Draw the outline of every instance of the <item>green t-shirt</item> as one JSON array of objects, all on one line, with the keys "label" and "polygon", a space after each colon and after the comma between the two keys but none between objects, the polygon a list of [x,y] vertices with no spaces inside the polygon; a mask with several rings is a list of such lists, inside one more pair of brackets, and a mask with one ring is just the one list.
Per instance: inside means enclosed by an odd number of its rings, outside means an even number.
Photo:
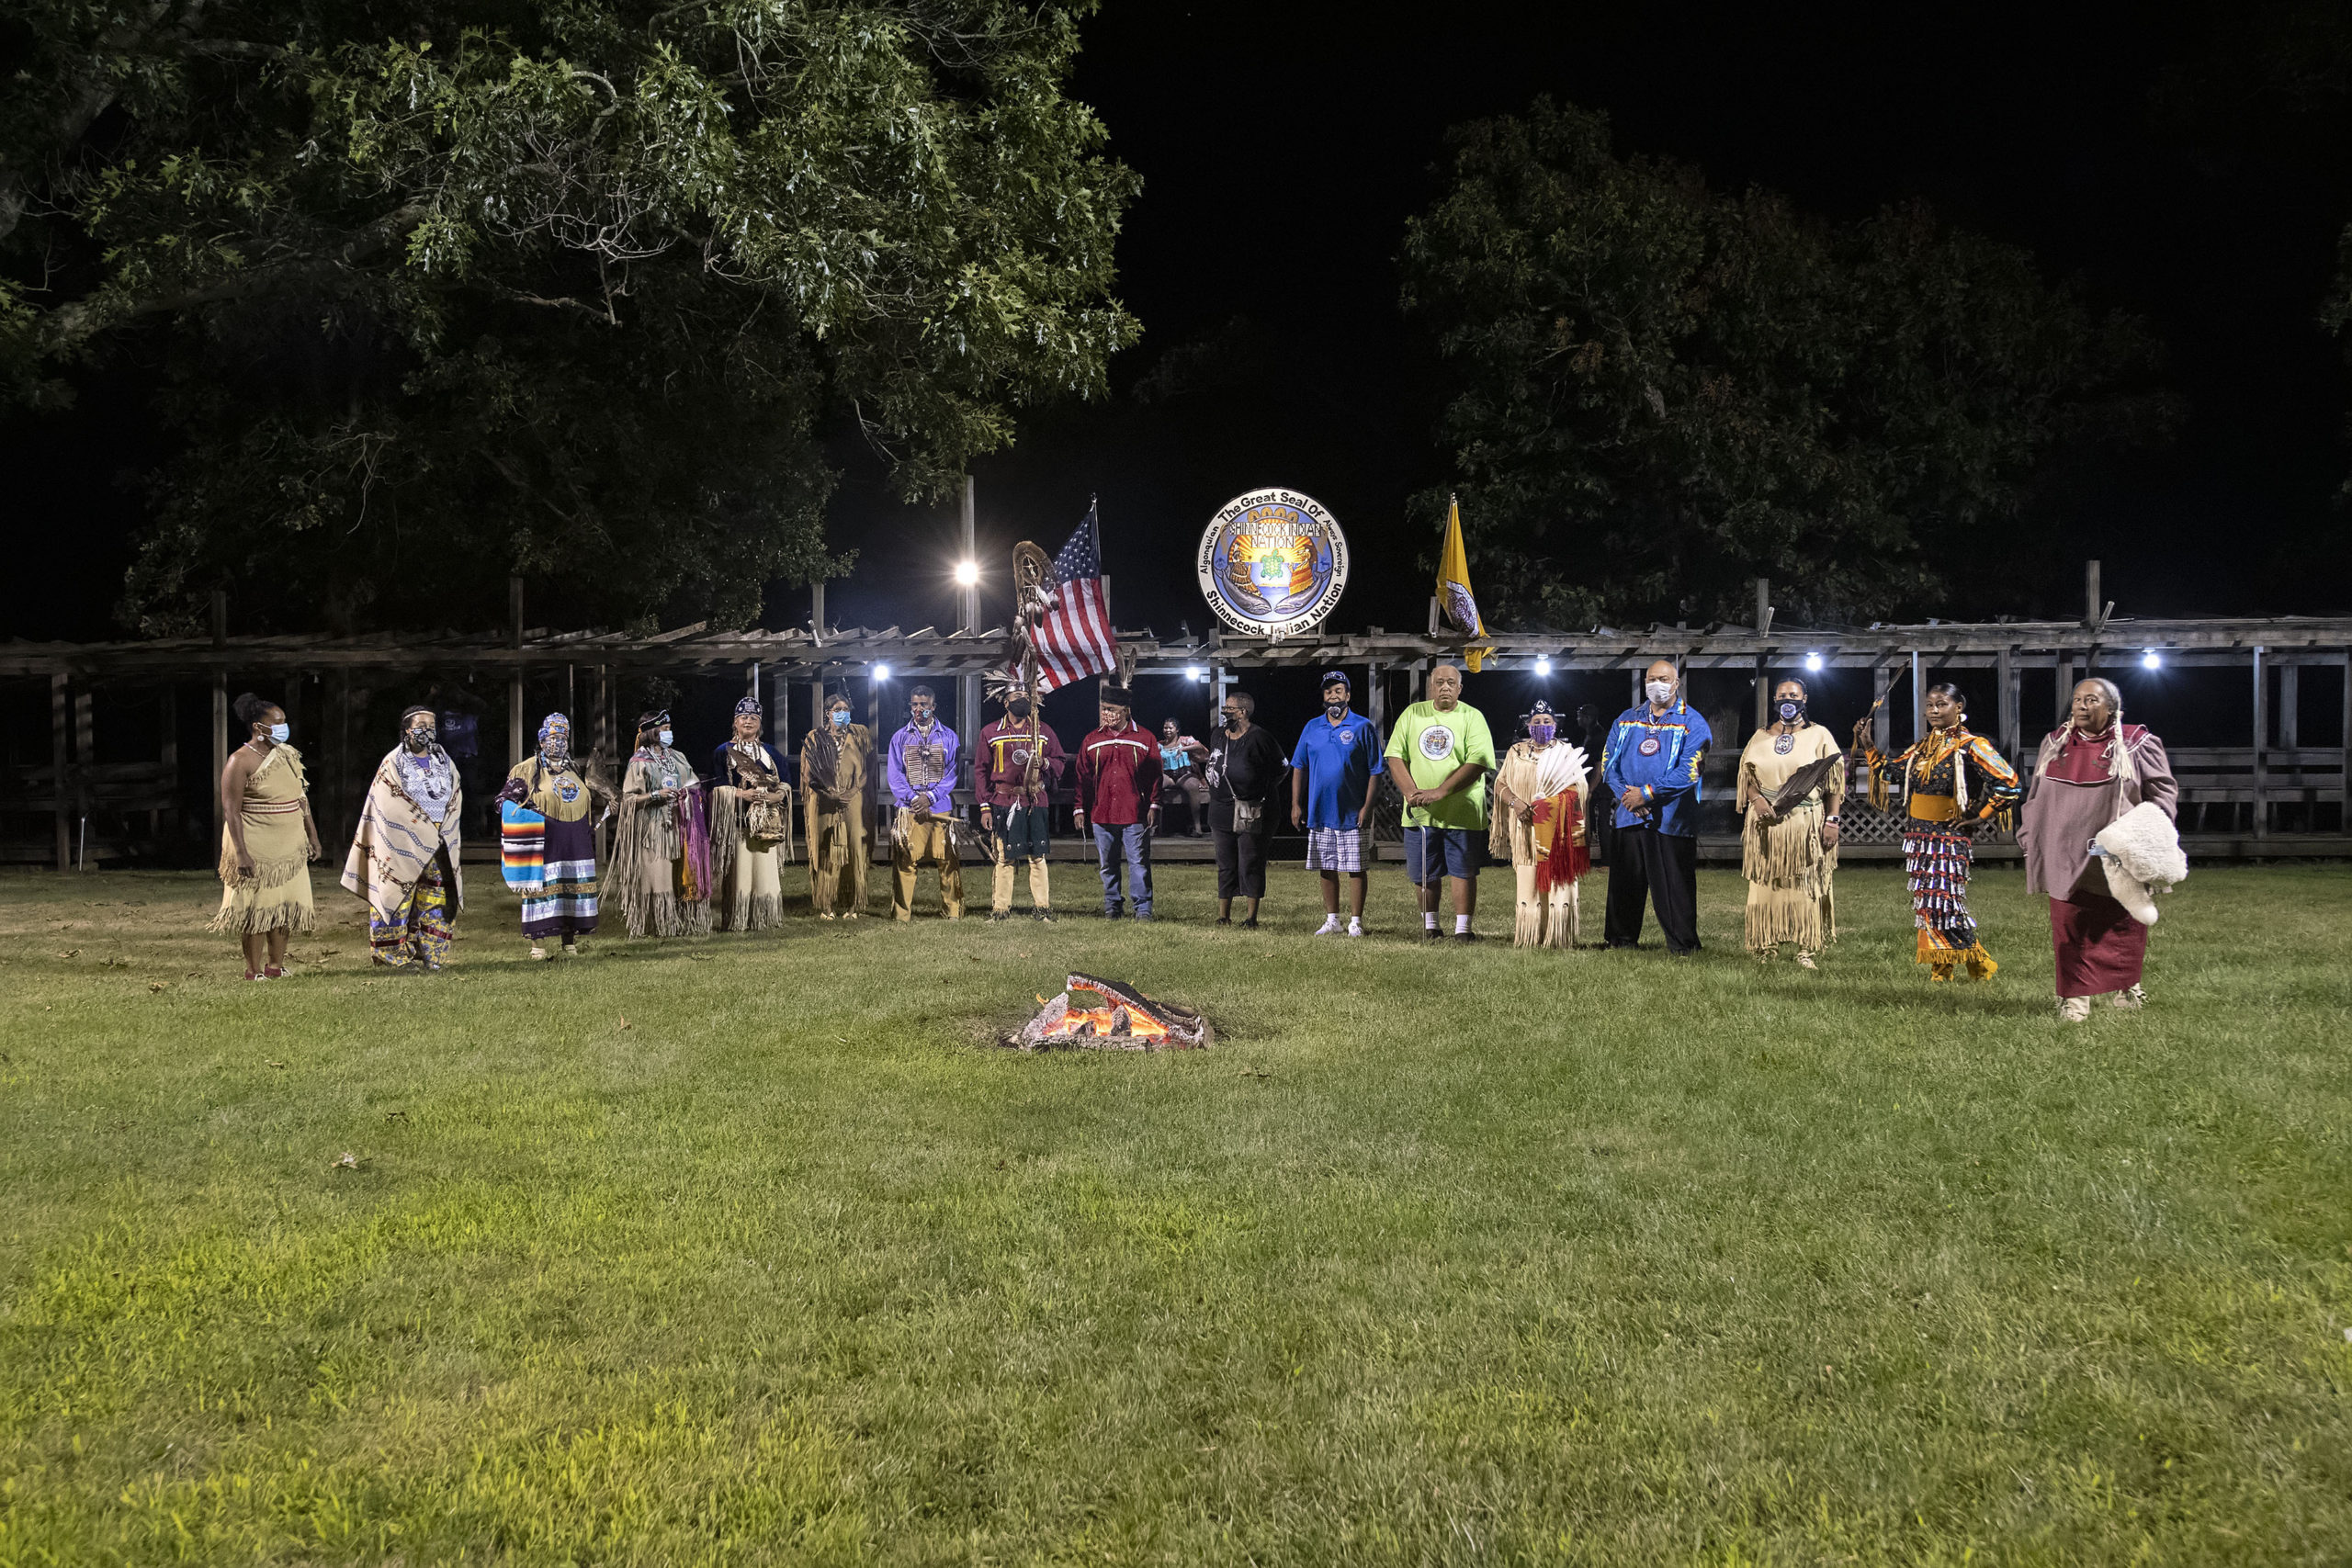
[{"label": "green t-shirt", "polygon": [[[1478,710],[1460,702],[1449,712],[1440,713],[1431,702],[1422,701],[1405,709],[1393,728],[1385,755],[1403,760],[1417,788],[1436,788],[1464,764],[1475,762],[1488,773],[1498,766],[1488,725]],[[1487,826],[1487,781],[1483,773],[1455,794],[1428,808],[1407,807],[1403,819],[1405,826],[1483,829]]]}]

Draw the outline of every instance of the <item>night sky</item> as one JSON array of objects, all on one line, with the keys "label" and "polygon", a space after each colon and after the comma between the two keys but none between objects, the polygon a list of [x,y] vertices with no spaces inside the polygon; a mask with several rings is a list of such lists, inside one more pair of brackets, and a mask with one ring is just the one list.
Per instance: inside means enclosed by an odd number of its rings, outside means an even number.
[{"label": "night sky", "polygon": [[[1207,626],[1188,555],[1212,509],[1235,492],[1276,483],[1309,491],[1335,511],[1356,546],[1356,579],[1332,624],[1419,626],[1428,592],[1402,513],[1408,492],[1446,480],[1448,458],[1433,439],[1442,371],[1396,303],[1402,223],[1438,190],[1446,127],[1550,95],[1611,114],[1622,148],[1695,163],[1721,186],[1760,182],[1831,218],[1923,197],[1951,220],[2035,252],[2049,274],[2079,276],[2092,304],[2144,314],[2165,344],[2188,420],[2172,446],[2089,477],[2067,502],[2080,556],[2100,555],[2120,613],[2341,612],[2352,604],[2352,558],[2335,493],[2352,465],[2343,433],[2352,376],[2314,321],[2352,206],[2352,143],[2342,102],[2284,106],[2232,82],[2199,84],[2249,44],[2264,7],[1873,6],[1843,12],[1754,6],[1423,6],[1383,22],[1363,6],[1115,0],[1091,23],[1075,89],[1111,127],[1113,152],[1146,177],[1121,243],[1123,298],[1147,326],[1107,404],[1035,411],[1018,449],[978,469],[991,622],[1001,619],[1002,547],[1026,536],[1054,550],[1099,492],[1118,620],[1168,633]],[[135,475],[161,448],[133,378],[91,377],[76,413],[0,424],[18,585],[6,612],[14,636],[105,636],[142,501]],[[896,506],[852,444],[832,535],[863,553],[857,573],[831,590],[835,624],[952,626],[953,509]],[[2018,613],[2079,614],[2079,577],[2019,585]],[[766,620],[777,626],[806,617],[805,592],[776,590]],[[1950,540],[1953,551],[1999,551],[1998,536]]]}]

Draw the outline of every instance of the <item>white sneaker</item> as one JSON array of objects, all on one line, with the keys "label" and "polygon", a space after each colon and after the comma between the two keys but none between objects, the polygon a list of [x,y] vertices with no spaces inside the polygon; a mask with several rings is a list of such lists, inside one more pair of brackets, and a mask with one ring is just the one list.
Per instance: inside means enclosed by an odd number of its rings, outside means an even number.
[{"label": "white sneaker", "polygon": [[1365,934],[1361,919],[1352,918],[1348,924],[1345,934],[1351,938],[1361,938]]},{"label": "white sneaker", "polygon": [[2062,1022],[2077,1023],[2086,1021],[2090,1014],[2090,998],[2078,996],[2059,999],[2058,1015]]},{"label": "white sneaker", "polygon": [[1339,934],[1342,930],[1339,918],[1335,915],[1327,917],[1326,920],[1313,934],[1319,937]]},{"label": "white sneaker", "polygon": [[2112,994],[2109,999],[2114,1008],[2125,1010],[2139,1010],[2144,1007],[2147,999],[2143,987],[2137,983],[2130,987]]}]

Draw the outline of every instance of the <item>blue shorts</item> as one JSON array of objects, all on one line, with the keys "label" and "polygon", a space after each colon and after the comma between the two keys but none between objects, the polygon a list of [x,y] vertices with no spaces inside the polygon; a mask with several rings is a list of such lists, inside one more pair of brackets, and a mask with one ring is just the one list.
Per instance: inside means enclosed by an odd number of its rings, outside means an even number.
[{"label": "blue shorts", "polygon": [[1423,828],[1407,827],[1403,830],[1407,876],[1414,886],[1428,886],[1445,876],[1475,879],[1486,861],[1487,830],[1429,827]]}]

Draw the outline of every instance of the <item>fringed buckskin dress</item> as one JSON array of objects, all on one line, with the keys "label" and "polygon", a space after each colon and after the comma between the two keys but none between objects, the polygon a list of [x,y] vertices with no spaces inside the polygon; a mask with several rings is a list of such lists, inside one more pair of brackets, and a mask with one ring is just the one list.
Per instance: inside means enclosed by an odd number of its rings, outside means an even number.
[{"label": "fringed buckskin dress", "polygon": [[308,933],[315,928],[315,912],[308,866],[309,839],[301,811],[308,787],[300,752],[289,744],[275,744],[245,781],[241,814],[246,850],[254,869],[250,878],[238,876],[235,840],[224,824],[219,874],[223,885],[222,902],[209,929],[241,936],[259,934],[280,929]]},{"label": "fringed buckskin dress", "polygon": [[[1745,946],[1758,957],[1771,957],[1784,942],[1793,944],[1801,957],[1815,958],[1836,938],[1833,885],[1838,852],[1824,844],[1825,796],[1843,795],[1842,751],[1826,727],[1809,723],[1790,733],[1769,728],[1753,734],[1742,752],[1736,806],[1743,816],[1743,874],[1748,885],[1745,920]],[[1787,814],[1765,822],[1758,799],[1775,795],[1798,773],[1822,761],[1833,761],[1826,777]]]}]

